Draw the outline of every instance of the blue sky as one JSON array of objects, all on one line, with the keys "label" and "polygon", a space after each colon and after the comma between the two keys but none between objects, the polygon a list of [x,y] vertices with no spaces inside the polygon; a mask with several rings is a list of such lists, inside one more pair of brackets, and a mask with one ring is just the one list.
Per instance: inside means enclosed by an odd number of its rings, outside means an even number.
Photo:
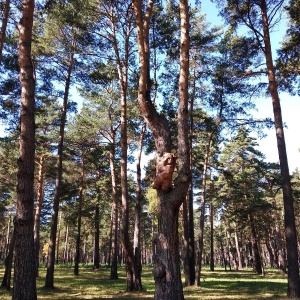
[{"label": "blue sky", "polygon": [[[300,151],[299,153],[300,145],[299,133],[300,125],[300,96],[292,96],[286,93],[281,93],[280,95],[283,121],[286,125],[286,128],[284,129],[287,152],[290,172],[294,171],[296,168],[300,169]],[[275,129],[264,130],[268,137],[261,140],[256,140],[259,144],[259,150],[266,155],[266,160],[269,162],[278,162],[278,155],[276,138]],[[222,24],[222,20],[218,15],[218,11],[213,3],[209,0],[203,0],[201,3],[202,12],[206,14],[206,18],[211,24],[215,25]],[[255,101],[258,111],[253,113],[256,118],[263,118],[268,117],[273,119],[273,115],[272,102],[271,98],[265,98],[263,99],[258,99]],[[284,37],[287,22],[287,18],[282,18],[281,22],[274,28],[272,33],[271,33],[272,47],[274,55],[276,55],[276,51],[280,46],[280,44]]]}]

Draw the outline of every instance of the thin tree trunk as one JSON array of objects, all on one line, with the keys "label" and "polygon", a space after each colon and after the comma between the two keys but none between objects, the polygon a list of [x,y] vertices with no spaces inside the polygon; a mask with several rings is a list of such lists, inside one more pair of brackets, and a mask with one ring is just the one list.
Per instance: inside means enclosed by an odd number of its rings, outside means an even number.
[{"label": "thin tree trunk", "polygon": [[134,261],[135,265],[134,269],[136,270],[135,279],[138,283],[139,288],[142,289],[142,285],[141,278],[142,271],[141,250],[141,217],[142,211],[141,202],[142,198],[141,181],[141,159],[143,147],[143,142],[146,129],[146,124],[144,121],[142,128],[140,136],[138,154],[136,166],[137,170],[137,175],[136,198],[135,215],[134,234]]},{"label": "thin tree trunk", "polygon": [[185,280],[185,286],[190,286],[190,278],[189,249],[189,236],[188,207],[187,209],[188,196],[187,198],[183,203],[181,209],[182,229],[183,250],[183,265]]},{"label": "thin tree trunk", "polygon": [[[198,288],[201,284],[201,276],[202,262],[203,252],[204,232],[204,227],[205,201],[205,197],[203,194],[204,190],[202,193],[202,198],[200,210],[200,216],[199,229],[198,248],[198,254],[196,270],[196,286],[198,286]],[[202,187],[204,186],[203,184]]]},{"label": "thin tree trunk", "polygon": [[[189,262],[189,285],[194,285],[196,280],[195,265],[196,267],[195,258],[195,246],[194,223],[194,208],[193,185],[193,177],[191,177],[191,181],[188,194],[188,220],[189,242],[189,258],[188,256]],[[189,134],[190,140],[189,148],[190,156],[190,170],[192,175],[193,169],[193,147],[194,125],[193,113],[194,109],[194,102],[196,90],[196,79],[195,81],[196,73],[196,69],[195,66],[193,70],[194,74],[194,78],[193,82],[192,91],[190,103],[190,136]]]},{"label": "thin tree trunk", "polygon": [[64,252],[63,257],[64,263],[68,263],[69,259],[68,255],[69,253],[68,245],[69,231],[69,227],[67,224],[65,236]]},{"label": "thin tree trunk", "polygon": [[8,215],[8,219],[7,230],[6,237],[5,252],[5,256],[7,256],[9,252],[10,243],[11,227],[11,212],[9,212]]},{"label": "thin tree trunk", "polygon": [[253,269],[257,274],[261,274],[263,273],[261,260],[258,243],[257,236],[254,219],[252,215],[249,215],[248,218],[250,223],[251,235],[252,254],[253,264]]},{"label": "thin tree trunk", "polygon": [[197,265],[196,280],[196,285],[200,287],[201,281],[202,257],[203,253],[204,225],[206,197],[207,183],[207,170],[209,166],[210,152],[212,140],[214,132],[211,132],[208,137],[208,141],[205,150],[205,155],[202,175],[202,194],[201,199],[200,210],[199,239],[198,238],[199,249]]},{"label": "thin tree trunk", "polygon": [[64,96],[61,119],[59,135],[58,153],[57,160],[57,171],[53,204],[53,211],[51,223],[50,236],[47,265],[47,270],[45,283],[45,287],[52,289],[54,288],[54,270],[55,260],[56,240],[57,236],[58,214],[60,198],[63,169],[62,163],[63,161],[63,153],[64,139],[66,119],[67,113],[69,93],[71,80],[71,75],[73,67],[74,57],[74,44],[69,58],[69,63],[66,78]]},{"label": "thin tree trunk", "polygon": [[2,55],[4,44],[5,39],[6,35],[6,30],[8,22],[10,7],[10,0],[6,0],[5,3],[4,12],[2,20],[2,24],[0,32],[0,63],[2,60]]},{"label": "thin tree trunk", "polygon": [[5,287],[8,290],[10,290],[11,276],[12,266],[14,249],[15,241],[14,234],[13,234],[10,241],[7,254],[5,260],[5,270],[2,282],[1,287]]},{"label": "thin tree trunk", "polygon": [[230,227],[228,226],[226,229],[226,246],[229,259],[230,266],[230,270],[232,264],[234,265],[234,269],[237,270],[238,270],[238,263],[235,255],[234,257],[230,249],[233,249],[231,241]]},{"label": "thin tree trunk", "polygon": [[126,268],[127,288],[128,291],[140,291],[142,288],[139,265],[136,265],[137,259],[134,252],[132,243],[129,234],[129,202],[128,195],[127,172],[127,97],[128,75],[128,66],[130,45],[129,40],[132,31],[130,18],[128,18],[127,28],[125,34],[124,56],[122,60],[119,52],[117,38],[115,25],[112,21],[112,30],[114,34],[114,40],[113,44],[115,52],[117,63],[121,96],[121,142],[120,140],[121,148],[121,193],[122,205],[121,240],[124,251]]},{"label": "thin tree trunk", "polygon": [[94,269],[99,269],[100,267],[100,249],[99,245],[100,229],[100,215],[99,204],[96,204],[95,209],[95,216],[94,223],[95,221],[94,230]]},{"label": "thin tree trunk", "polygon": [[[269,256],[269,261],[270,259],[269,263],[271,268],[273,268],[278,267],[277,262],[278,264],[278,259],[276,258],[275,260],[275,257],[272,245],[270,240],[271,238],[271,237],[270,233],[267,233],[266,242],[266,246]],[[274,262],[276,261],[277,263]]]},{"label": "thin tree trunk", "polygon": [[36,263],[36,275],[38,278],[39,274],[39,263],[40,241],[40,221],[42,206],[44,195],[44,167],[45,155],[41,155],[39,159],[38,165],[39,165],[38,181],[37,196],[36,206],[34,220],[34,244]]},{"label": "thin tree trunk", "polygon": [[81,235],[81,226],[82,212],[83,200],[84,180],[84,170],[85,166],[84,164],[84,160],[82,157],[82,163],[81,168],[82,166],[81,175],[80,185],[79,192],[78,206],[77,223],[77,228],[76,247],[75,253],[74,268],[74,275],[77,276],[79,275],[79,269],[80,255]]},{"label": "thin tree trunk", "polygon": [[34,10],[35,5],[33,0],[24,0],[21,5],[23,12],[18,26],[19,32],[18,57],[18,62],[20,71],[19,76],[21,87],[20,130],[19,142],[20,144],[20,156],[18,160],[17,187],[17,206],[14,221],[15,252],[14,263],[14,287],[12,297],[13,300],[33,300],[37,299],[36,290],[36,267],[35,263],[33,230],[34,222],[34,178],[35,156],[35,124],[34,120],[35,110],[35,81],[34,70],[31,58],[31,46],[33,22]]},{"label": "thin tree trunk", "polygon": [[211,201],[210,206],[210,271],[214,271],[214,224],[213,220],[214,216],[213,204]]},{"label": "thin tree trunk", "polygon": [[282,117],[281,108],[276,81],[276,77],[273,62],[270,36],[269,29],[269,22],[267,12],[267,5],[265,0],[261,0],[262,23],[263,27],[266,63],[268,72],[269,90],[272,100],[274,116],[274,120],[276,131],[277,144],[281,171],[283,196],[284,208],[284,215],[286,238],[286,243],[288,267],[288,296],[291,298],[300,298],[299,264],[298,257],[297,240],[297,236],[293,203],[293,198],[290,177],[285,141]]},{"label": "thin tree trunk", "polygon": [[61,221],[62,215],[60,211],[59,216],[57,228],[58,227],[57,233],[58,231],[57,237],[56,250],[55,254],[56,252],[56,264],[60,263],[59,262],[59,254],[60,242],[61,226]]},{"label": "thin tree trunk", "polygon": [[227,271],[227,263],[229,260],[227,262],[227,257],[225,256],[227,256],[225,252],[223,244],[222,237],[221,237],[219,241],[220,243],[220,247],[222,260],[224,265],[225,271]]},{"label": "thin tree trunk", "polygon": [[[195,248],[194,225],[194,221],[193,188],[193,179],[192,177],[186,201],[183,202],[183,231],[184,253],[184,259],[183,263],[184,265],[185,285],[188,286],[194,285],[196,276],[195,269]],[[190,161],[190,168],[191,174],[193,167],[193,155],[192,151],[194,128],[193,112],[194,106],[194,101],[196,86],[195,74],[196,68],[193,69],[194,74],[194,78],[193,82],[190,104],[190,120],[189,133],[190,141],[189,145]]]},{"label": "thin tree trunk", "polygon": [[112,237],[111,246],[111,267],[110,280],[114,280],[118,279],[118,227],[118,210],[117,187],[116,177],[115,164],[115,146],[114,131],[112,131],[113,135],[112,136],[112,141],[110,151],[110,167],[111,177],[112,193],[112,197],[111,226],[111,233]]},{"label": "thin tree trunk", "polygon": [[238,230],[236,222],[234,222],[234,234],[236,249],[238,264],[238,270],[242,270],[243,268],[241,252],[239,239],[238,234]]},{"label": "thin tree trunk", "polygon": [[[274,238],[273,243],[275,243],[276,247],[276,255],[278,256],[277,263],[278,264],[277,267],[281,269],[283,273],[286,273],[287,271],[286,261],[285,257],[286,257],[285,253],[285,249],[284,244],[285,244],[283,240],[283,235],[281,231],[280,224],[280,217],[276,209],[275,208],[274,213],[275,225],[274,234]],[[273,202],[274,207],[276,208],[277,206],[276,200],[274,196],[272,203]]]}]

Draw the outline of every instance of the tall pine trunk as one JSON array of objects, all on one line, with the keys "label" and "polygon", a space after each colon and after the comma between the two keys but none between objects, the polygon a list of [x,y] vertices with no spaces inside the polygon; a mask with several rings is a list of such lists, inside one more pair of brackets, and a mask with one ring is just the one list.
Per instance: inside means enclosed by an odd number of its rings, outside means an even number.
[{"label": "tall pine trunk", "polygon": [[44,171],[45,155],[42,154],[39,159],[38,164],[39,168],[38,179],[37,198],[36,205],[34,220],[34,245],[35,249],[36,267],[36,275],[38,278],[39,274],[38,272],[39,268],[39,262],[40,240],[40,222],[42,206],[44,195]]},{"label": "tall pine trunk", "polygon": [[212,199],[209,200],[211,200],[210,207],[210,271],[214,271],[214,221],[214,209],[212,201]]},{"label": "tall pine trunk", "polygon": [[99,269],[100,267],[100,247],[99,243],[100,233],[100,212],[99,205],[98,202],[95,206],[94,228],[94,251],[93,264],[94,269]]},{"label": "tall pine trunk", "polygon": [[287,155],[286,148],[283,126],[281,106],[276,81],[276,77],[273,62],[269,28],[269,21],[267,13],[267,4],[265,0],[261,0],[261,5],[262,21],[264,38],[265,54],[268,75],[269,89],[272,99],[273,110],[278,152],[281,171],[282,184],[284,208],[284,215],[286,238],[287,259],[288,269],[288,296],[291,298],[300,298],[299,264],[298,260],[297,239],[297,235],[295,223],[295,217],[293,203],[293,199]]},{"label": "tall pine trunk", "polygon": [[79,275],[79,269],[80,255],[81,235],[81,227],[83,199],[84,181],[84,170],[85,166],[84,164],[84,160],[82,157],[82,164],[81,177],[79,191],[78,207],[77,220],[77,230],[76,245],[74,263],[74,275],[77,276]]},{"label": "tall pine trunk", "polygon": [[110,167],[111,177],[112,195],[111,218],[111,252],[110,250],[111,257],[110,262],[111,260],[111,267],[110,280],[114,280],[118,279],[118,210],[117,187],[116,177],[115,162],[115,133],[116,132],[112,131],[112,142],[110,148]]},{"label": "tall pine trunk", "polygon": [[22,15],[18,25],[19,33],[18,55],[19,75],[21,86],[20,130],[19,142],[20,146],[18,163],[17,184],[17,206],[14,221],[15,254],[14,261],[14,287],[12,297],[15,300],[32,300],[37,299],[36,290],[36,268],[34,250],[34,239],[33,235],[34,217],[34,177],[35,155],[35,81],[34,70],[31,58],[31,48],[34,8],[35,5],[33,0],[24,0],[22,3]]},{"label": "tall pine trunk", "polygon": [[73,67],[74,59],[74,44],[73,46],[70,55],[68,63],[68,68],[66,76],[64,96],[63,102],[62,113],[60,123],[59,138],[57,158],[57,170],[55,186],[55,190],[53,204],[53,211],[51,223],[50,236],[47,264],[47,270],[46,274],[45,287],[53,289],[54,287],[54,270],[55,260],[56,240],[57,236],[58,216],[61,188],[63,169],[62,162],[63,164],[63,153],[64,139],[66,120],[68,104],[69,93],[71,81],[71,75]]},{"label": "tall pine trunk", "polygon": [[146,123],[143,123],[139,141],[138,156],[136,166],[137,173],[136,196],[135,214],[134,235],[134,240],[133,244],[134,250],[134,261],[136,273],[135,275],[136,279],[135,280],[140,282],[138,284],[140,289],[142,289],[141,275],[142,273],[141,240],[141,222],[142,206],[141,202],[142,202],[141,176],[141,159],[143,147],[143,142],[145,134],[146,128]]},{"label": "tall pine trunk", "polygon": [[205,215],[205,211],[207,188],[207,172],[209,165],[210,155],[212,140],[214,133],[213,131],[209,134],[207,143],[205,149],[205,155],[202,175],[203,173],[202,180],[202,192],[200,208],[200,222],[199,226],[200,226],[198,242],[199,248],[198,256],[196,277],[196,281],[195,281],[197,286],[200,286],[201,282],[202,259],[203,254],[204,236],[204,227]]}]

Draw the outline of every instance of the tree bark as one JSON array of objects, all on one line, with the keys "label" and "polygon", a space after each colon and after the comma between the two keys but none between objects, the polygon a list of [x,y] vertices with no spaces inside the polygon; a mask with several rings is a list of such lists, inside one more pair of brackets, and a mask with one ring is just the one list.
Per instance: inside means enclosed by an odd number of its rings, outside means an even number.
[{"label": "tree bark", "polygon": [[273,110],[278,152],[281,171],[283,196],[284,208],[284,215],[286,238],[287,257],[288,265],[288,296],[291,298],[300,298],[299,264],[298,259],[297,240],[297,236],[293,203],[293,198],[290,177],[286,148],[283,126],[281,107],[277,86],[275,72],[273,62],[269,28],[269,22],[267,12],[267,4],[265,0],[261,0],[261,9],[265,51],[265,55],[268,74],[269,89],[272,99]]},{"label": "tree bark", "polygon": [[18,51],[19,77],[21,85],[20,131],[20,136],[19,140],[20,148],[20,156],[18,160],[17,187],[17,206],[14,221],[15,252],[14,265],[14,287],[12,297],[15,300],[32,300],[37,299],[36,290],[36,268],[34,250],[34,239],[33,235],[34,215],[34,184],[35,150],[35,124],[34,120],[35,112],[35,81],[34,70],[31,58],[31,45],[34,10],[35,5],[33,0],[24,0],[22,3],[23,12],[18,26],[19,32],[19,38]]}]

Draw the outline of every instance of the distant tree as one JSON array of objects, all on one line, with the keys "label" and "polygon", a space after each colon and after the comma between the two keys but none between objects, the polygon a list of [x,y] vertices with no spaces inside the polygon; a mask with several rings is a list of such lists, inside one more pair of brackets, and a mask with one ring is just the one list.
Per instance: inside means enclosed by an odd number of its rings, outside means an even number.
[{"label": "distant tree", "polygon": [[262,258],[259,250],[258,225],[262,219],[268,215],[267,211],[271,206],[264,198],[264,188],[262,184],[264,180],[263,156],[259,151],[255,149],[256,144],[254,140],[249,136],[249,132],[244,128],[240,128],[236,136],[225,146],[220,159],[222,164],[223,173],[220,178],[224,185],[220,190],[224,197],[224,204],[226,208],[227,217],[241,227],[244,227],[246,223],[249,228],[249,233],[251,244],[253,270],[259,274],[263,274]]},{"label": "distant tree", "polygon": [[17,208],[14,220],[15,253],[14,266],[14,287],[12,297],[15,300],[30,300],[37,299],[36,288],[36,273],[34,249],[33,227],[34,223],[33,207],[34,203],[34,172],[35,150],[35,124],[34,120],[35,102],[35,81],[34,70],[31,58],[31,45],[34,9],[34,1],[30,0],[26,0],[22,2],[22,16],[18,25],[19,33],[18,56],[18,62],[20,70],[19,75],[21,86],[20,131],[20,156],[18,160],[17,189]]}]

